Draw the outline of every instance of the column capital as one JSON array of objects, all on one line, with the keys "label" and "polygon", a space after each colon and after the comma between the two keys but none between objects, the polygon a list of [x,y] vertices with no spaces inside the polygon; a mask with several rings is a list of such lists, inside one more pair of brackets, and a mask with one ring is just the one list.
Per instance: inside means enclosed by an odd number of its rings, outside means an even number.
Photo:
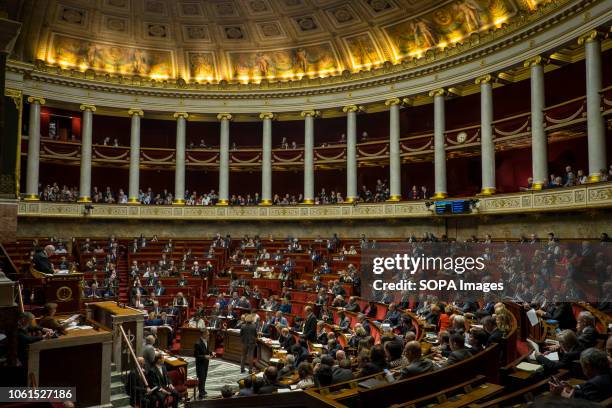
[{"label": "column capital", "polygon": [[349,106],[344,106],[342,109],[342,111],[346,113],[355,112],[362,110],[362,108],[356,105],[347,105]]},{"label": "column capital", "polygon": [[80,110],[83,111],[90,110],[88,111],[94,112],[96,111],[96,107],[93,105],[85,104],[81,104],[80,106]]},{"label": "column capital", "polygon": [[592,30],[582,35],[578,38],[578,44],[581,45],[585,44],[585,43],[597,41],[603,38],[603,33],[602,33],[597,30]]},{"label": "column capital", "polygon": [[475,79],[475,84],[479,84],[477,85],[483,84],[487,84],[491,82],[492,82],[493,78],[490,74],[486,74]]},{"label": "column capital", "polygon": [[135,108],[130,108],[128,111],[128,115],[131,116],[139,116],[141,117],[145,114],[144,113],[141,109]]},{"label": "column capital", "polygon": [[386,100],[385,103],[386,106],[392,106],[399,105],[403,102],[398,98],[393,98]]},{"label": "column capital", "polygon": [[441,96],[445,96],[447,93],[447,91],[443,88],[439,88],[429,92],[429,96],[432,97]]},{"label": "column capital", "polygon": [[187,112],[175,112],[173,115],[174,118],[177,119],[179,118],[188,119],[189,115]]},{"label": "column capital", "polygon": [[43,97],[37,96],[30,96],[27,98],[27,102],[31,104],[36,102],[40,104],[40,105],[44,105],[46,102],[46,101]]},{"label": "column capital", "polygon": [[317,117],[320,115],[320,111],[316,110],[305,110],[300,113],[301,117],[305,118],[306,117]]},{"label": "column capital", "polygon": [[527,68],[528,67],[530,67],[538,65],[542,65],[547,63],[547,60],[541,56],[539,55],[529,58],[524,62],[523,66]]},{"label": "column capital", "polygon": [[261,114],[260,112],[259,118],[264,120],[266,119],[270,119],[270,120],[274,119],[274,113],[270,112],[262,112]]},{"label": "column capital", "polygon": [[232,115],[229,113],[220,113],[217,115],[217,119],[221,121],[222,120],[230,120],[232,119]]}]

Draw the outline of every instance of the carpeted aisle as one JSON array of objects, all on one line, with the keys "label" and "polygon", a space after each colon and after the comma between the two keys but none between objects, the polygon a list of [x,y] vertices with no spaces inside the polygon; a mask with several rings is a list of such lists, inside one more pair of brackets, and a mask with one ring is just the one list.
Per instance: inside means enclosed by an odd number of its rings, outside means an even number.
[{"label": "carpeted aisle", "polygon": [[[240,365],[218,359],[212,359],[210,362],[206,384],[207,397],[212,397],[221,396],[220,391],[221,387],[227,384],[237,389],[238,386],[237,382],[247,374],[240,374]],[[195,359],[192,357],[180,356],[188,362],[188,378],[196,378]]]}]

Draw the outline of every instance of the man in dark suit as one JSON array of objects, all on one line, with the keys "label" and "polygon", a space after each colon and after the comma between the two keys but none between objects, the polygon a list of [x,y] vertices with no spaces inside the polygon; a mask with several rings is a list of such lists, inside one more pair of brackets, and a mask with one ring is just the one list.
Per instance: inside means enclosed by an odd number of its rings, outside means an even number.
[{"label": "man in dark suit", "polygon": [[317,337],[316,332],[317,320],[312,310],[312,307],[308,306],[303,310],[305,310],[306,318],[304,325],[303,336],[306,340],[311,342],[315,342]]},{"label": "man in dark suit", "polygon": [[563,368],[570,368],[573,361],[579,359],[581,351],[576,334],[571,330],[563,330],[558,336],[558,340],[560,344],[559,357],[559,361],[554,361],[547,358],[545,354],[536,353],[536,361],[543,366],[549,372],[553,372]]},{"label": "man in dark suit", "polygon": [[285,327],[281,329],[281,334],[279,338],[279,342],[282,349],[287,350],[285,351],[290,352],[294,344],[295,346],[295,340],[292,334],[290,334],[289,329]]},{"label": "man in dark suit", "polygon": [[411,341],[406,344],[404,351],[408,361],[408,365],[401,369],[400,373],[401,375],[401,379],[408,378],[420,374],[432,371],[434,366],[431,360],[422,357],[422,352],[420,343],[416,341]]},{"label": "man in dark suit", "polygon": [[595,348],[588,348],[581,353],[580,358],[580,362],[582,369],[587,381],[579,385],[573,386],[566,382],[549,383],[552,394],[560,395],[566,398],[575,398],[598,402],[608,399],[612,396],[612,382],[610,370],[606,353]]},{"label": "man in dark suit", "polygon": [[163,363],[163,359],[161,353],[156,353],[154,363],[147,371],[146,374],[147,381],[152,391],[150,398],[153,406],[156,406],[156,402],[161,407],[165,406],[165,401],[167,397],[172,396],[172,408],[178,408],[179,396],[173,385],[170,383],[166,369]]},{"label": "man in dark suit", "polygon": [[491,316],[485,316],[482,320],[482,324],[484,329],[488,335],[488,339],[485,346],[489,347],[488,346],[494,343],[501,343],[503,340],[503,334],[497,327],[495,319]]},{"label": "man in dark suit", "polygon": [[242,347],[241,368],[241,373],[244,373],[245,369],[244,370],[245,363],[248,359],[249,368],[249,372],[253,372],[253,353],[257,338],[257,331],[253,323],[253,319],[252,315],[246,315],[245,320],[240,329],[240,335]]},{"label": "man in dark suit", "polygon": [[445,365],[448,366],[452,365],[468,358],[472,356],[472,352],[465,347],[465,337],[460,334],[453,334],[450,339],[450,344],[451,352],[448,357]]},{"label": "man in dark suit", "polygon": [[285,386],[281,385],[277,382],[278,372],[277,368],[273,366],[270,366],[265,369],[264,374],[264,384],[259,390],[258,394],[269,394],[277,392],[279,388],[285,388]]},{"label": "man in dark suit", "polygon": [[595,317],[588,311],[582,311],[578,317],[576,330],[578,335],[578,343],[581,350],[584,350],[588,348],[593,347],[597,344],[597,339],[598,335],[595,326]]},{"label": "man in dark suit", "polygon": [[573,313],[571,303],[569,302],[556,302],[550,311],[547,312],[542,310],[538,310],[537,314],[546,320],[553,320],[558,322],[560,330],[570,329],[574,329],[576,326],[576,320]]},{"label": "man in dark suit", "polygon": [[351,321],[349,317],[346,316],[344,312],[341,311],[338,313],[339,319],[338,325],[343,332],[349,332],[350,330]]},{"label": "man in dark suit", "polygon": [[33,258],[33,265],[34,269],[40,272],[47,274],[54,274],[55,270],[54,270],[53,266],[49,260],[49,257],[55,253],[55,247],[52,245],[47,245],[44,249],[36,252]]},{"label": "man in dark suit", "polygon": [[209,365],[209,360],[214,356],[214,352],[211,351],[208,344],[209,338],[209,333],[207,329],[203,328],[199,339],[194,348],[194,354],[196,365],[196,372],[198,379],[198,385],[199,397],[200,399],[204,398],[207,393],[205,390],[205,386]]}]

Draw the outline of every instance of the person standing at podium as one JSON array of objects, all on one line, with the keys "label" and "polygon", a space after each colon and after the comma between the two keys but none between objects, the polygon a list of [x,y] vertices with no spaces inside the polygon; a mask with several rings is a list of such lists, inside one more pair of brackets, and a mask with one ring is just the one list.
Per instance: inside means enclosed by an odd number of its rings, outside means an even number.
[{"label": "person standing at podium", "polygon": [[55,251],[55,247],[52,245],[46,245],[43,250],[38,250],[35,254],[33,258],[33,265],[34,269],[40,272],[47,274],[54,274],[55,270],[49,259],[50,256],[54,255]]},{"label": "person standing at podium", "polygon": [[254,348],[256,343],[257,335],[257,331],[253,323],[253,319],[251,315],[247,315],[243,324],[240,329],[240,335],[242,346],[241,369],[241,373],[244,373],[244,368],[246,360],[248,359],[249,367],[249,372],[253,372],[253,356]]},{"label": "person standing at podium", "polygon": [[209,365],[210,359],[214,357],[214,352],[209,349],[209,333],[206,328],[202,328],[200,337],[194,348],[194,354],[196,366],[196,373],[198,380],[198,387],[199,399],[203,399],[207,394],[205,390],[205,386]]}]

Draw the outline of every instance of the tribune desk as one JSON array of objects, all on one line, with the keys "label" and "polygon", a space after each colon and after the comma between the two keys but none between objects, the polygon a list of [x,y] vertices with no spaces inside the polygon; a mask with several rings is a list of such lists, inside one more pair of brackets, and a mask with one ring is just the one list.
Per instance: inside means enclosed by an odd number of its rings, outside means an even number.
[{"label": "tribune desk", "polygon": [[113,338],[110,330],[88,328],[69,330],[66,335],[29,344],[28,371],[28,380],[33,379],[38,387],[76,387],[76,395],[77,405],[81,407],[98,406],[110,406],[111,354]]},{"label": "tribune desk", "polygon": [[135,354],[139,357],[142,353],[142,347],[144,316],[142,311],[127,306],[125,307],[118,306],[116,302],[110,301],[105,302],[87,303],[87,318],[98,323],[112,331],[113,337],[113,343],[112,360],[115,364],[117,370],[127,369],[127,353],[122,353],[122,349],[121,345],[123,340],[119,327],[121,325],[126,333],[132,344]]}]

